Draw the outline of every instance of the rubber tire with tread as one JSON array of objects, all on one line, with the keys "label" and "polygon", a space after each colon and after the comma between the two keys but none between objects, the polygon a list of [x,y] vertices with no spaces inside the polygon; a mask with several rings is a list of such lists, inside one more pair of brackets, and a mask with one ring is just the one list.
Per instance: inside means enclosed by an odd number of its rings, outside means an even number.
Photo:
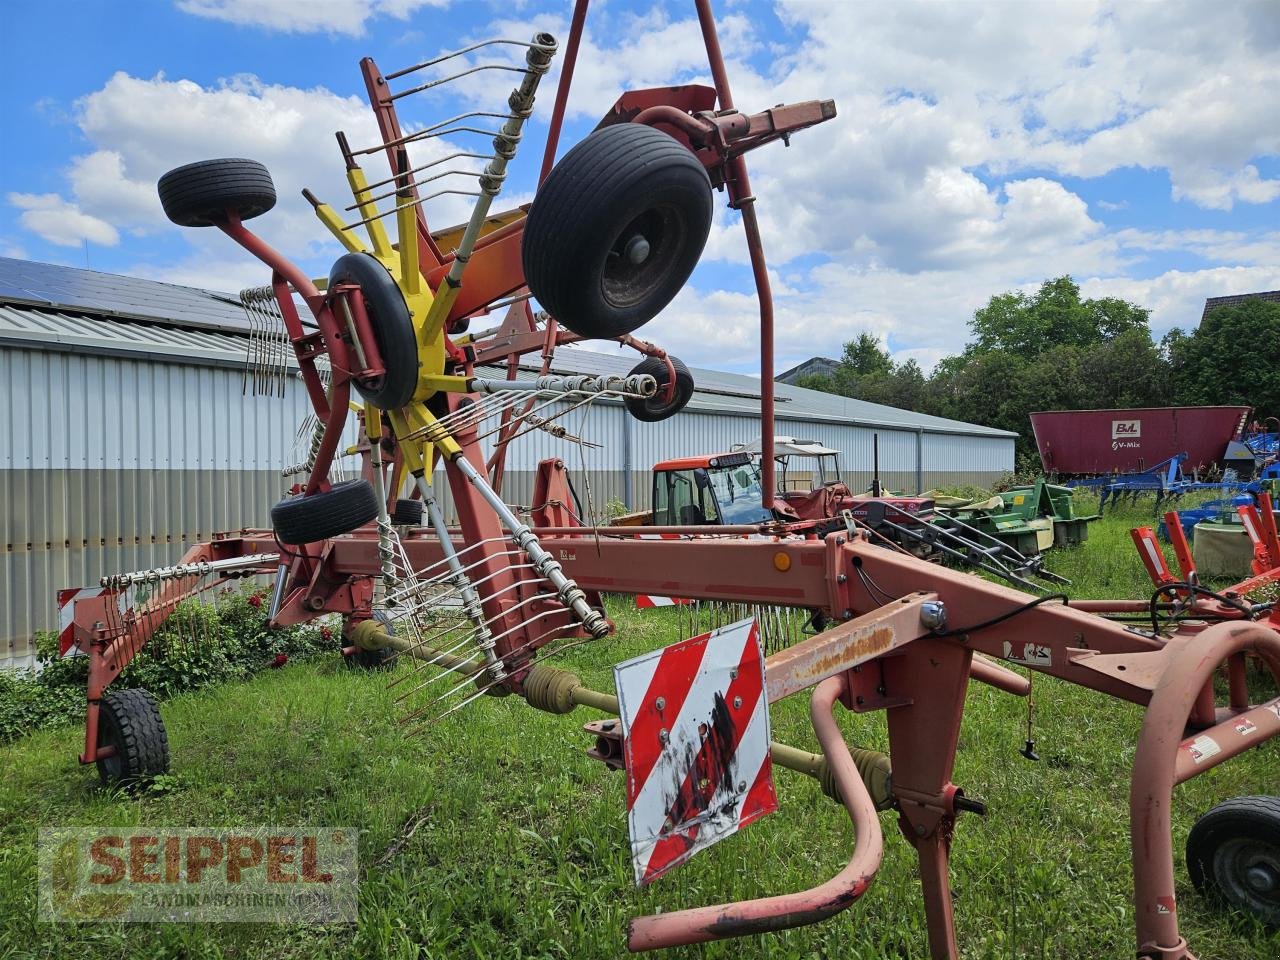
[{"label": "rubber tire with tread", "polygon": [[1219,862],[1218,853],[1226,843],[1243,840],[1270,849],[1270,863],[1274,876],[1276,863],[1280,863],[1280,796],[1245,796],[1231,799],[1217,805],[1197,820],[1188,836],[1186,844],[1186,861],[1191,880],[1198,891],[1252,915],[1265,925],[1272,928],[1280,927],[1280,889],[1274,890],[1269,897],[1251,902],[1224,886],[1222,872],[1230,865]]},{"label": "rubber tire with tread", "polygon": [[207,160],[189,164],[170,170],[159,179],[157,187],[162,206],[169,219],[177,225],[187,227],[205,227],[225,223],[227,210],[234,210],[243,222],[270,211],[276,203],[275,188],[267,168],[257,161],[237,158]]},{"label": "rubber tire with tread", "polygon": [[271,519],[276,536],[282,543],[296,545],[311,543],[350,532],[376,518],[378,514],[378,499],[372,486],[367,480],[359,479],[333,484],[329,490],[306,496],[299,496],[280,501],[271,511]]},{"label": "rubber tire with tread", "polygon": [[167,736],[157,703],[152,695],[143,688],[115,690],[102,699],[99,713],[98,746],[115,746],[114,756],[98,759],[96,763],[102,783],[110,786],[132,786],[168,772],[170,759]]},{"label": "rubber tire with tread", "polygon": [[407,498],[396,499],[390,518],[393,525],[402,526],[417,526],[422,524],[424,513],[424,501]]},{"label": "rubber tire with tread", "polygon": [[676,376],[676,387],[670,402],[664,402],[664,395],[670,378],[666,363],[662,358],[646,357],[629,372],[629,376],[642,375],[653,375],[658,383],[658,392],[652,397],[640,399],[628,397],[625,401],[626,407],[634,418],[643,422],[657,422],[673,416],[685,407],[694,392],[694,380],[686,365],[676,357],[669,357]]},{"label": "rubber tire with tread", "polygon": [[[697,263],[710,230],[713,212],[710,181],[701,163],[688,148],[666,133],[644,124],[622,123],[599,128],[564,155],[538,190],[528,214],[522,236],[522,262],[527,285],[538,302],[565,327],[584,338],[613,338],[632,332],[656,316],[682,288]],[[623,233],[641,217],[659,217],[662,229],[673,230],[667,246],[658,245],[648,275],[634,279],[634,292],[610,294],[605,287],[611,252]]]},{"label": "rubber tire with tread", "polygon": [[354,283],[359,287],[385,372],[377,385],[370,387],[355,379],[356,390],[369,402],[380,409],[393,410],[405,406],[410,400],[416,388],[419,368],[416,336],[408,307],[397,284],[385,267],[371,255],[364,253],[347,253],[335,262],[329,274],[329,289],[342,282]]}]

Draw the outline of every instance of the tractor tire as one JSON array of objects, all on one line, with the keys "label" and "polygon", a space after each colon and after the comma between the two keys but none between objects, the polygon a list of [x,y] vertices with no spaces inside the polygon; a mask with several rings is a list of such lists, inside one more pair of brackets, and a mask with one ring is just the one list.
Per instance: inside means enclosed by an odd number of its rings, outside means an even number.
[{"label": "tractor tire", "polygon": [[420,500],[402,498],[396,500],[390,517],[393,525],[402,526],[418,526],[422,524],[424,513],[424,503]]},{"label": "tractor tire", "polygon": [[646,398],[629,397],[625,399],[626,408],[636,420],[647,422],[658,422],[673,416],[685,407],[694,392],[694,380],[686,365],[676,357],[669,357],[676,376],[675,391],[669,403],[663,398],[670,378],[665,360],[654,357],[646,357],[629,372],[629,376],[640,375],[653,375],[658,382],[658,391],[654,396]]},{"label": "tractor tire", "polygon": [[1197,890],[1232,907],[1249,913],[1266,926],[1280,929],[1280,796],[1246,796],[1228,800],[1214,807],[1196,822],[1186,841],[1186,857],[1189,874]]},{"label": "tractor tire", "polygon": [[644,124],[621,123],[597,129],[562,157],[538,191],[527,216],[522,239],[522,261],[526,282],[535,299],[561,324],[583,338],[614,338],[631,332],[655,317],[682,288],[697,263],[710,231],[713,211],[710,180],[694,153],[669,135]]},{"label": "tractor tire", "polygon": [[234,212],[243,222],[270,211],[276,203],[275,188],[269,173],[262,164],[252,160],[227,158],[201,161],[176,168],[161,176],[157,187],[162,206],[169,219],[177,225],[187,227],[205,227],[227,223],[227,212]]},{"label": "tractor tire", "polygon": [[296,545],[311,543],[350,532],[376,518],[378,514],[378,500],[372,485],[366,480],[360,479],[333,484],[329,490],[311,495],[289,498],[278,503],[271,511],[272,524],[277,537],[282,543]]},{"label": "tractor tire", "polygon": [[349,253],[338,259],[330,271],[329,290],[339,283],[352,283],[359,286],[385,371],[383,375],[372,382],[355,381],[356,390],[370,403],[383,410],[393,410],[404,406],[410,401],[417,385],[418,369],[417,341],[409,310],[395,281],[379,261],[366,253]]},{"label": "tractor tire", "polygon": [[103,785],[127,787],[139,784],[166,773],[169,768],[169,748],[166,731],[155,699],[146,689],[137,688],[118,690],[110,693],[101,701],[99,717],[98,746],[112,746],[115,754],[95,761]]}]

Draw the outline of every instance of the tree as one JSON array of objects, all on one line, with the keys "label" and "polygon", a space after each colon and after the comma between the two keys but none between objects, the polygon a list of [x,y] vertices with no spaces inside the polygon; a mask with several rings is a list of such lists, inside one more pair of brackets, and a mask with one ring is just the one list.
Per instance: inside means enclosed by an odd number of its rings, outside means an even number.
[{"label": "tree", "polygon": [[1171,369],[1176,403],[1183,404],[1245,404],[1253,406],[1260,416],[1275,415],[1280,411],[1280,368],[1276,364],[1272,348],[1280,339],[1280,303],[1250,298],[1239,303],[1217,308],[1208,313],[1194,332],[1187,334],[1175,328],[1163,339],[1162,346]]},{"label": "tree", "polygon": [[1045,281],[1033,297],[1020,292],[1008,292],[992,297],[986,306],[976,311],[969,326],[977,338],[969,349],[976,351],[1007,350],[1025,358],[1032,358],[1055,346],[1091,347],[1112,340],[1128,331],[1148,329],[1149,310],[1116,298],[1081,301],[1079,287],[1069,275]]}]

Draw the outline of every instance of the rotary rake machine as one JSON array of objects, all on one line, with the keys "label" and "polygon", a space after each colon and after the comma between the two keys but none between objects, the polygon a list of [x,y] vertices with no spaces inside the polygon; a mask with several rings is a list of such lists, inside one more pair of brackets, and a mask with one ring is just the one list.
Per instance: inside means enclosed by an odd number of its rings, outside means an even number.
[{"label": "rotary rake machine", "polygon": [[[740,212],[760,301],[763,503],[773,506],[772,300],[744,153],[835,116],[831,101],[802,102],[750,114],[735,109],[708,0],[696,4],[713,82],[624,93],[592,134],[554,162],[588,2],[577,0],[532,205],[498,213],[492,209],[558,45],[544,33],[521,45],[523,62],[478,63],[500,40],[386,74],[367,58],[361,65],[381,140],[356,148],[337,136],[354,201],[343,213],[307,192],[318,218],[349,251],[316,283],[244,226],[275,203],[271,178],[258,163],[212,160],[172,170],[158,185],[167,214],[180,225],[216,227],[272,269],[271,286],[244,294],[259,352],[251,380],[269,393],[291,357],[315,411],[295,493],[272,510],[272,528],[224,533],[192,548],[172,567],[111,577],[73,602],[65,640],[90,657],[85,763],[97,763],[106,779],[140,779],[168,766],[167,742],[155,703],[144,691],[107,688],[180,603],[237,576],[274,576],[269,622],[277,627],[340,614],[347,655],[374,666],[396,657],[411,665],[391,674],[411,721],[422,726],[480,696],[514,695],[555,714],[586,705],[611,715],[588,723],[596,757],[625,772],[635,878],[644,884],[775,807],[773,764],[811,774],[846,808],[856,834],[852,859],[835,877],[807,891],[638,918],[628,927],[627,946],[641,950],[772,931],[822,921],[853,905],[873,882],[884,847],[878,810],[891,810],[918,857],[932,957],[959,957],[949,885],[949,846],[960,814],[985,810],[951,779],[969,679],[1026,697],[1030,682],[988,656],[1089,688],[1146,709],[1129,789],[1138,956],[1171,960],[1193,957],[1178,930],[1169,811],[1173,787],[1280,733],[1280,699],[1252,704],[1241,662],[1251,652],[1280,674],[1280,636],[1272,628],[1273,606],[1203,596],[1191,580],[1167,582],[1152,608],[1179,612],[1148,631],[1101,615],[1125,615],[1126,604],[1030,595],[923,561],[877,539],[855,518],[715,527],[597,527],[580,513],[562,459],[540,463],[527,518],[501,498],[506,448],[524,432],[546,429],[572,443],[563,413],[591,401],[622,402],[641,421],[674,415],[693,389],[685,366],[632,333],[666,306],[693,269],[709,230],[714,187]],[[765,657],[755,622],[735,623],[617,666],[615,693],[590,689],[549,657],[612,632],[601,594],[677,595],[743,609],[763,603],[806,613],[811,634]],[[1247,797],[1217,807],[1193,830],[1192,879],[1272,923],[1280,919],[1280,800]],[[405,98],[490,68],[520,75],[505,111],[471,112],[412,129],[398,117]],[[555,347],[580,339],[617,339],[645,355],[627,378],[551,375]],[[809,690],[820,757],[770,740],[768,705]],[[851,712],[886,711],[889,754],[848,747],[834,720],[836,702]],[[465,225],[432,232],[423,205],[443,193],[475,197]],[[363,476],[339,481],[335,469],[354,406]],[[475,134],[492,137],[492,150],[458,150],[423,159],[422,145]],[[441,467],[459,522],[450,528],[432,478]],[[385,155],[391,175],[370,183],[360,161]],[[519,357],[540,352],[540,376],[521,379]],[[474,172],[475,188],[441,187],[438,181]],[[505,310],[497,327],[471,332],[475,319]],[[1230,675],[1228,702],[1216,704],[1214,677]],[[481,171],[454,169],[461,160],[484,161]]]}]

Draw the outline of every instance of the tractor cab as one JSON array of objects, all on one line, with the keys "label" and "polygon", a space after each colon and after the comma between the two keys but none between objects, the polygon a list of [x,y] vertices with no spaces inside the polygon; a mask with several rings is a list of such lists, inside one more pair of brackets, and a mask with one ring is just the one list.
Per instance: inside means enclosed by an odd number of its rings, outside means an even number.
[{"label": "tractor cab", "polygon": [[744,451],[714,455],[672,459],[655,464],[653,473],[652,522],[654,526],[683,526],[757,524],[775,519],[773,513],[764,507],[760,472],[753,456]]}]

